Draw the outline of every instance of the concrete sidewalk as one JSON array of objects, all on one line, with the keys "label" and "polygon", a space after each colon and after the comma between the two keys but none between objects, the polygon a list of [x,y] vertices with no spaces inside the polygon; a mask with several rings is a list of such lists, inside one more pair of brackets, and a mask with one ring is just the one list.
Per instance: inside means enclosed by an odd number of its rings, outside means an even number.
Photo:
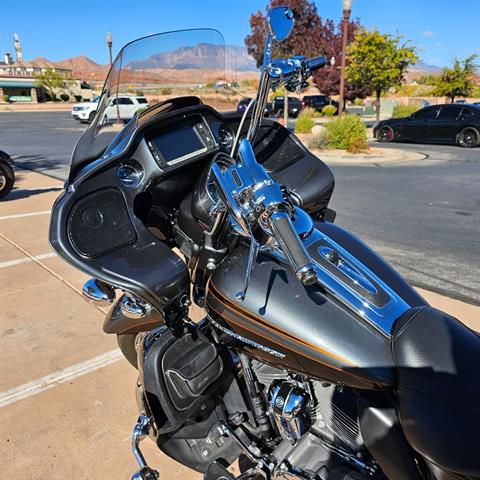
[{"label": "concrete sidewalk", "polygon": [[[62,190],[62,183],[37,173],[18,170],[16,188],[0,205],[0,334],[1,338],[0,361],[2,368],[0,380],[0,470],[7,478],[52,479],[129,479],[136,466],[130,451],[130,432],[137,415],[134,393],[136,372],[118,353],[115,338],[101,332],[105,312],[81,299],[80,289],[87,277],[51,253],[47,238],[51,206]],[[159,471],[163,479],[200,479],[201,475],[187,469],[166,457],[149,441],[144,441],[146,459]],[[473,328],[480,330],[480,309],[427,291],[421,291],[428,301],[460,319]]]}]

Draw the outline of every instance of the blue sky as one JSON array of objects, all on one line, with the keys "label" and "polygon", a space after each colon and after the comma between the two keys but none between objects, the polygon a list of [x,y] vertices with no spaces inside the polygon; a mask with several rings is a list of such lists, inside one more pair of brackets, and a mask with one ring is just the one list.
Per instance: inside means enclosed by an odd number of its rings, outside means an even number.
[{"label": "blue sky", "polygon": [[[125,43],[140,36],[161,31],[184,28],[209,27],[216,28],[223,32],[228,44],[243,45],[243,39],[249,31],[249,17],[252,12],[265,9],[267,0],[155,0],[62,0],[10,1],[3,6],[0,18],[0,53],[13,52],[13,32],[17,32],[21,38],[25,59],[43,56],[55,61],[83,54],[100,63],[107,63],[108,57],[105,41],[106,32],[110,30],[113,36],[115,53]],[[461,58],[475,52],[480,53],[480,0],[353,0],[352,16],[358,17],[367,28],[377,27],[383,32],[400,33],[419,47],[421,57],[425,62],[439,66],[447,65],[456,56]],[[336,19],[341,18],[341,0],[315,0],[321,17]]]}]

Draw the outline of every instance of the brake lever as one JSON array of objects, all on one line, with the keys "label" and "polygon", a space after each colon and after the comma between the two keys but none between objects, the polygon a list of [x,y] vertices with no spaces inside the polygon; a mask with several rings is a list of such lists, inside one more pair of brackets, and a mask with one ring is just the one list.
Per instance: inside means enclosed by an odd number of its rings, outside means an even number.
[{"label": "brake lever", "polygon": [[249,284],[254,265],[255,265],[257,256],[258,255],[259,245],[258,241],[254,237],[252,233],[250,237],[249,257],[248,255],[247,268],[245,274],[243,290],[237,293],[236,296],[238,300],[243,301],[245,299]]}]

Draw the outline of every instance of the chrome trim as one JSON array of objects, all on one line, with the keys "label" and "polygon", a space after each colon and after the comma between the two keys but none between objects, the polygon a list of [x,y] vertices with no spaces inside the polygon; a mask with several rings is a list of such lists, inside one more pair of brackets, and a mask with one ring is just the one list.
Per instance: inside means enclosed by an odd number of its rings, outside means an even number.
[{"label": "chrome trim", "polygon": [[[304,242],[304,246],[308,249],[320,241],[323,245],[317,249],[318,254],[324,258],[327,250],[330,255],[333,251],[338,257],[339,266],[335,262],[329,261],[334,267],[336,271],[341,272],[360,288],[354,289],[342,280],[340,275],[333,273],[317,262],[314,256],[312,259],[317,271],[318,284],[327,291],[327,293],[355,313],[363,318],[384,334],[390,336],[395,322],[404,312],[412,307],[405,301],[382,280],[355,257],[325,234],[316,229]],[[271,256],[288,265],[289,263],[286,257],[277,245],[270,243],[260,248],[260,252]],[[385,305],[379,307],[368,299],[368,295],[376,295],[380,293],[379,288],[388,300]]]},{"label": "chrome trim", "polygon": [[224,333],[242,342],[255,348],[258,348],[273,356],[280,358],[285,358],[285,354],[282,353],[260,344],[238,334],[221,325],[217,322],[209,315],[205,316],[211,324],[212,323],[214,327],[220,330]]},{"label": "chrome trim", "polygon": [[303,389],[287,381],[276,380],[271,384],[268,395],[269,411],[273,417],[282,436],[290,441],[292,445],[296,445],[299,439],[307,432],[309,425],[308,416],[306,410],[310,401],[310,395]]},{"label": "chrome trim", "polygon": [[151,469],[148,465],[139,447],[139,444],[149,433],[152,422],[151,418],[146,416],[145,412],[141,412],[137,422],[134,427],[132,434],[131,441],[132,450],[136,460],[140,466],[140,470],[135,473],[131,478],[131,480],[156,480],[160,477],[158,471]]},{"label": "chrome trim", "polygon": [[150,305],[142,300],[130,295],[124,294],[119,302],[122,313],[127,317],[131,319],[139,319],[145,317],[151,309]]},{"label": "chrome trim", "polygon": [[82,294],[88,299],[99,305],[104,306],[110,305],[114,302],[115,298],[115,292],[114,288],[106,283],[95,278],[91,278],[83,285],[82,290]]}]

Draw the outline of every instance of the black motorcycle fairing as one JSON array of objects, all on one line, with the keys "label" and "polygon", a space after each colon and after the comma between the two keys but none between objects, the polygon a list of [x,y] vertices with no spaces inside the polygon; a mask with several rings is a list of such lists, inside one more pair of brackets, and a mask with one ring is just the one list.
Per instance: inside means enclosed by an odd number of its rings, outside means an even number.
[{"label": "black motorcycle fairing", "polygon": [[398,320],[394,328],[392,348],[398,379],[398,403],[400,419],[405,436],[414,449],[423,455],[440,469],[455,477],[474,479],[480,478],[480,461],[478,436],[480,431],[480,336],[476,333],[454,318],[438,310],[428,307],[419,307],[407,312]]}]

